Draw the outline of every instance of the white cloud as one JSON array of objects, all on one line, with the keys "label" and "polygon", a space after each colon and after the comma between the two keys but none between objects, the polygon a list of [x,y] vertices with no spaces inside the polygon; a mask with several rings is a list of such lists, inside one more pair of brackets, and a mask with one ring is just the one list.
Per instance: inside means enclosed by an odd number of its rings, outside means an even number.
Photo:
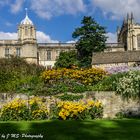
[{"label": "white cloud", "polygon": [[109,16],[112,19],[121,19],[121,18],[126,16],[126,12],[127,13],[133,12],[137,20],[139,19],[139,15],[140,13],[139,9],[140,5],[140,0],[90,0],[94,8],[97,7],[95,8],[100,8],[105,16]]},{"label": "white cloud", "polygon": [[24,3],[24,0],[16,0],[15,2],[10,4],[11,10],[12,13],[16,13],[20,11],[21,10]]},{"label": "white cloud", "polygon": [[11,12],[15,14],[16,13],[17,13],[22,10],[23,5],[25,1],[26,0],[0,0],[0,7],[9,6],[9,7],[8,11],[10,9]]},{"label": "white cloud", "polygon": [[3,6],[8,5],[9,1],[10,0],[0,0],[0,6]]},{"label": "white cloud", "polygon": [[[44,32],[38,31],[37,32],[37,42],[40,43],[56,43],[60,42],[56,40],[52,40],[50,36],[45,34]],[[17,33],[12,32],[14,33],[6,32],[2,32],[1,30],[0,35],[0,40],[13,40],[11,39],[16,40],[17,40]]]},{"label": "white cloud", "polygon": [[105,35],[109,38],[107,38],[107,43],[117,43],[117,35],[118,34],[109,32]]},{"label": "white cloud", "polygon": [[84,12],[86,8],[85,9],[85,5],[83,1],[84,0],[31,0],[31,7],[37,15],[43,18],[49,19],[54,16],[56,16],[68,14],[74,15],[80,12]]},{"label": "white cloud", "polygon": [[57,43],[60,42],[56,40],[52,40],[50,36],[45,34],[44,32],[38,31],[37,32],[37,39],[38,43]]},{"label": "white cloud", "polygon": [[[94,12],[96,8],[100,8],[104,15],[112,19],[121,19],[127,15],[125,14],[129,12],[133,12],[136,19],[140,21],[139,15],[140,13],[139,9],[140,5],[140,0],[97,0],[54,0],[28,0],[29,7],[27,8],[30,8],[40,17],[47,19],[49,19],[55,16],[66,15],[70,14],[71,15],[75,15],[79,13],[84,13],[88,14]],[[24,5],[27,0],[0,0],[0,7],[6,6],[8,5],[11,12],[13,13],[17,13],[22,10]]]},{"label": "white cloud", "polygon": [[17,33],[12,32],[14,33],[6,32],[2,32],[1,30],[0,35],[0,40],[4,40],[9,39],[7,40],[15,39],[13,40],[17,39]]},{"label": "white cloud", "polygon": [[[41,31],[37,31],[37,42],[40,43],[58,43],[59,41],[58,40],[54,40],[48,35]],[[12,39],[16,40],[17,38],[17,33],[4,32],[0,31],[0,40],[12,40]],[[106,34],[107,38],[108,36],[107,43],[116,43],[117,41],[117,37],[116,33],[112,33],[110,32]],[[72,41],[68,41],[65,43],[74,43],[77,41],[75,40],[70,40]]]},{"label": "white cloud", "polygon": [[71,40],[69,41],[65,42],[67,43],[76,43],[78,41],[76,40]]},{"label": "white cloud", "polygon": [[6,22],[5,25],[9,27],[13,26],[13,24],[9,22]]}]

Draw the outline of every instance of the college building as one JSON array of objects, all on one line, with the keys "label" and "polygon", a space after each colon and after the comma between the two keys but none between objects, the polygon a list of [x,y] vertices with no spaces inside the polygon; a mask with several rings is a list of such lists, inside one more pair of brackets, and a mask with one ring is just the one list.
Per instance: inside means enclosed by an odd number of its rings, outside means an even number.
[{"label": "college building", "polygon": [[[20,23],[17,30],[18,36],[17,40],[0,40],[0,58],[9,58],[11,55],[20,57],[24,58],[30,63],[34,63],[45,66],[47,68],[52,68],[54,65],[61,51],[66,51],[75,50],[75,43],[37,43],[36,32],[36,27],[28,16],[27,11],[25,17]],[[128,14],[126,19],[124,19],[123,23],[121,28],[118,27],[117,35],[118,39],[118,43],[106,43],[107,47],[104,52],[98,53],[93,53],[92,61],[92,65],[93,67],[97,66],[101,66],[105,67],[107,66],[126,65],[130,65],[139,64],[140,60],[140,25],[134,22],[133,14],[130,15]]]},{"label": "college building", "polygon": [[136,23],[133,16],[133,13],[129,14],[127,14],[127,18],[124,18],[123,22],[121,27],[118,27],[117,32],[117,41],[118,43],[111,44],[107,44],[107,49],[103,52],[97,53],[93,53],[92,60],[92,67],[98,67],[96,66],[103,67],[110,67],[126,65],[129,66],[135,66],[140,65],[140,24]]}]

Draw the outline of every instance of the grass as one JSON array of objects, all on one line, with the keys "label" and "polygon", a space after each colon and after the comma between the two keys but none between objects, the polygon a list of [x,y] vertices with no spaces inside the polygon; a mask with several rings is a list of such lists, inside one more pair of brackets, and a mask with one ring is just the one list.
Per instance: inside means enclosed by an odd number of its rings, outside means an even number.
[{"label": "grass", "polygon": [[[24,121],[18,122],[0,122],[0,139],[5,139],[1,137],[4,133],[6,137],[8,133],[11,136],[7,139],[13,140],[17,138],[10,138],[13,134],[21,134],[18,136],[22,137],[22,134],[38,135],[40,134],[44,136],[43,139],[46,140],[139,140],[140,138],[140,120],[138,119],[127,119],[117,120],[113,119],[115,120],[97,120],[87,121],[89,120],[83,121],[34,121],[28,122]],[[23,138],[18,138],[18,140],[23,139],[21,140],[29,139],[31,140],[31,138]],[[38,139],[37,138],[34,138],[34,139]],[[39,139],[41,139],[42,138],[38,138]]]}]

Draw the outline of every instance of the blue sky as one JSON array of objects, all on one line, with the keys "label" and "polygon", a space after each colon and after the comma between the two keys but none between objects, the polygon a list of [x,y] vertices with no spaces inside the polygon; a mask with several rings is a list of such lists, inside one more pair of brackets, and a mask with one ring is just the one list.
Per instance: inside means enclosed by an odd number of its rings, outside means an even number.
[{"label": "blue sky", "polygon": [[17,39],[17,33],[16,35],[18,25],[25,16],[25,8],[28,7],[28,13],[29,17],[33,22],[37,30],[37,34],[38,42],[59,42],[57,41],[65,42],[69,42],[73,41],[72,34],[75,28],[80,26],[81,19],[85,16],[92,16],[100,24],[106,28],[108,38],[108,42],[116,42],[116,29],[118,25],[120,26],[124,17],[125,17],[127,13],[133,12],[135,19],[139,22],[140,9],[139,11],[140,4],[140,0],[116,0],[118,1],[112,0],[0,0],[0,39]]}]

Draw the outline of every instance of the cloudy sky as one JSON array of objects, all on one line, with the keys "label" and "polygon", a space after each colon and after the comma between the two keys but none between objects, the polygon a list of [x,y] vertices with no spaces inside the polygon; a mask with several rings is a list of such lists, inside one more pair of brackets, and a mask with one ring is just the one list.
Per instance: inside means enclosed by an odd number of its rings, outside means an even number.
[{"label": "cloudy sky", "polygon": [[130,14],[132,11],[137,22],[140,22],[140,9],[139,11],[140,4],[140,0],[84,0],[0,0],[0,39],[16,39],[17,35],[17,27],[25,16],[25,8],[28,7],[28,13],[29,17],[33,22],[36,27],[37,31],[37,36],[38,42],[59,42],[57,41],[66,42],[73,42],[72,33],[75,28],[80,26],[80,23],[83,16],[91,16],[100,24],[106,28],[108,38],[108,42],[116,42],[116,29],[118,25],[121,26],[123,19],[129,11]]}]

